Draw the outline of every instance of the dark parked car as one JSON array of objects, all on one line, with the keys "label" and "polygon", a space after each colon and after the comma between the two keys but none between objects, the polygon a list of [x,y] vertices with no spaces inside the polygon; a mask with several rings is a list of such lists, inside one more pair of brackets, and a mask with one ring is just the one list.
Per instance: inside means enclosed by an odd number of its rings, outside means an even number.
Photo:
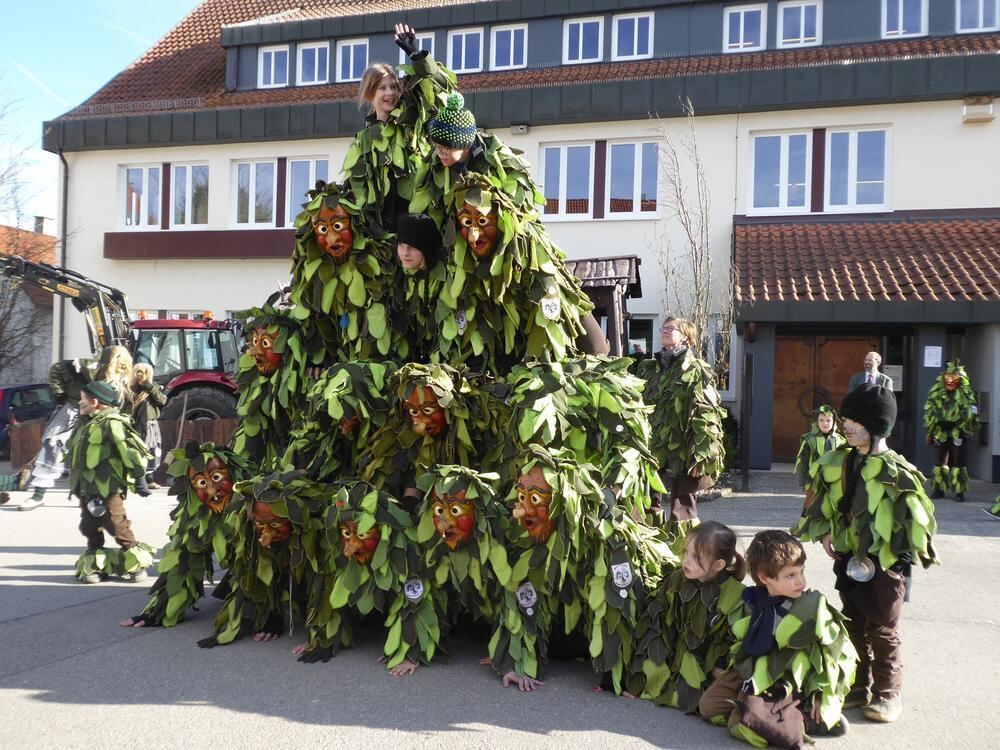
[{"label": "dark parked car", "polygon": [[47,418],[55,408],[55,401],[50,387],[46,384],[0,386],[0,456],[9,457],[10,443],[10,425],[34,419]]}]

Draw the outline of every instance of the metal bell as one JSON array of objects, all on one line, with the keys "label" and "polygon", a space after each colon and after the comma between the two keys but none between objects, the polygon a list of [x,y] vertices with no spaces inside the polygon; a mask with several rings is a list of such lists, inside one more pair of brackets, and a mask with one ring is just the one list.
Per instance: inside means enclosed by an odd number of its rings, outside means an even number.
[{"label": "metal bell", "polygon": [[868,557],[859,557],[855,555],[848,562],[846,568],[846,572],[849,577],[854,580],[862,583],[867,582],[873,579],[875,575],[876,569],[875,563]]}]

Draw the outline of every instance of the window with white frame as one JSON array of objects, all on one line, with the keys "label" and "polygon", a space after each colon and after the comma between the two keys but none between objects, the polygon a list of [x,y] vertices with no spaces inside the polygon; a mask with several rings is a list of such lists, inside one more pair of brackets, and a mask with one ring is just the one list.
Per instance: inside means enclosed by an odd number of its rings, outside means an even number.
[{"label": "window with white frame", "polygon": [[448,31],[448,65],[455,73],[469,73],[483,71],[483,28]]},{"label": "window with white frame", "polygon": [[236,162],[235,167],[235,223],[239,225],[260,226],[275,226],[276,164],[274,159]]},{"label": "window with white frame", "polygon": [[563,28],[563,64],[586,63],[599,61],[603,59],[603,17],[593,17],[565,20]]},{"label": "window with white frame", "polygon": [[656,142],[608,143],[607,194],[606,217],[611,218],[655,214],[658,206],[658,147]]},{"label": "window with white frame", "polygon": [[368,39],[350,39],[338,41],[337,46],[337,82],[360,81],[368,63]]},{"label": "window with white frame", "polygon": [[777,11],[778,18],[777,35],[777,47],[782,48],[812,46],[822,43],[822,5],[821,0],[789,0],[778,4]]},{"label": "window with white frame", "polygon": [[173,165],[173,178],[171,184],[172,198],[171,202],[172,208],[171,227],[191,226],[204,226],[208,224],[209,168],[207,164]]},{"label": "window with white frame", "polygon": [[494,27],[491,32],[491,48],[492,52],[491,63],[491,70],[505,70],[525,68],[527,64],[527,40],[528,28],[526,24],[519,25]]},{"label": "window with white frame", "polygon": [[752,134],[751,166],[752,184],[750,207],[752,213],[797,213],[810,211],[811,157],[811,132],[800,132],[796,133]]},{"label": "window with white frame", "polygon": [[653,13],[649,13],[625,14],[614,16],[612,22],[612,60],[621,60],[652,58]]},{"label": "window with white frame", "polygon": [[258,88],[284,87],[288,85],[289,59],[289,51],[287,46],[259,47],[258,54]]},{"label": "window with white frame", "polygon": [[303,203],[307,202],[308,198],[306,194],[309,190],[313,189],[317,180],[327,181],[329,177],[329,161],[325,158],[289,158],[287,165],[287,207],[286,216],[293,218],[301,212]]},{"label": "window with white frame", "polygon": [[329,48],[329,42],[298,44],[297,85],[311,85],[328,83],[329,78],[329,64],[328,60]]},{"label": "window with white frame", "polygon": [[957,31],[962,32],[970,32],[993,31],[1000,29],[1000,0],[957,0]]},{"label": "window with white frame", "polygon": [[[432,58],[434,55],[434,32],[428,33],[420,33],[416,34],[414,46],[419,50],[426,50]],[[400,49],[399,60],[399,64],[408,64],[410,61],[408,55],[404,50]]]},{"label": "window with white frame", "polygon": [[884,129],[859,129],[855,130],[830,130],[827,134],[826,163],[826,208],[830,211],[884,210],[887,206],[888,132]]},{"label": "window with white frame", "polygon": [[767,4],[758,5],[744,5],[725,8],[724,27],[724,40],[723,51],[728,52],[739,52],[756,51],[764,49],[766,44],[766,20]]},{"label": "window with white frame", "polygon": [[156,166],[131,166],[123,168],[124,198],[124,210],[122,223],[127,228],[160,228],[161,190],[161,166]]},{"label": "window with white frame", "polygon": [[882,0],[882,38],[894,38],[926,35],[928,14],[927,0]]},{"label": "window with white frame", "polygon": [[546,145],[542,147],[542,178],[545,200],[544,213],[548,216],[562,216],[589,217],[592,213],[592,183],[594,148],[593,142],[584,144]]}]

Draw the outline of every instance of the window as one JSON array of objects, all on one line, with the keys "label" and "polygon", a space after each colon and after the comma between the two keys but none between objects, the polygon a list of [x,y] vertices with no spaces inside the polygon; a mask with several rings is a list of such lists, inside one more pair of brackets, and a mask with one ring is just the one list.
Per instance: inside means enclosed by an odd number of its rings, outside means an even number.
[{"label": "window", "polygon": [[284,87],[288,85],[288,62],[289,52],[287,46],[261,47],[258,52],[258,88]]},{"label": "window", "polygon": [[328,83],[329,77],[329,65],[328,60],[329,46],[327,42],[318,43],[300,44],[298,48],[297,85],[311,85]]},{"label": "window", "polygon": [[542,177],[545,199],[544,213],[548,216],[572,216],[587,217],[591,216],[592,192],[592,172],[594,148],[592,143],[577,145],[556,145],[544,146],[542,150]]},{"label": "window", "polygon": [[172,192],[172,217],[171,226],[184,226],[207,225],[208,217],[209,165],[200,165],[175,165],[173,169]]},{"label": "window", "polygon": [[506,70],[526,67],[527,31],[527,25],[495,27],[492,30],[492,53],[491,70]]},{"label": "window", "polygon": [[160,228],[160,177],[161,167],[157,166],[141,166],[124,168],[124,206],[123,223],[125,227],[136,228]]},{"label": "window", "polygon": [[964,32],[992,31],[1000,29],[998,21],[1000,17],[1000,0],[957,0],[958,5],[957,10],[957,31]]},{"label": "window", "polygon": [[569,20],[564,21],[563,32],[563,64],[569,64],[595,62],[603,59],[603,17],[595,17]]},{"label": "window", "polygon": [[756,5],[738,6],[725,9],[724,34],[723,52],[738,52],[755,51],[764,49],[766,41],[766,4]]},{"label": "window", "polygon": [[925,35],[927,27],[927,7],[926,0],[882,0],[883,38],[893,38]]},{"label": "window", "polygon": [[183,370],[181,335],[181,330],[139,331],[139,340],[135,355],[135,362],[152,364],[157,381],[161,381],[180,374]]},{"label": "window", "polygon": [[480,72],[483,68],[483,28],[452,31],[448,32],[448,66],[456,73]]},{"label": "window", "polygon": [[186,364],[188,370],[221,370],[218,346],[218,337],[217,332],[209,330],[190,330],[185,332],[185,344]]},{"label": "window", "polygon": [[355,39],[353,40],[345,40],[337,42],[337,82],[360,81],[368,62],[368,44],[367,39]]},{"label": "window", "polygon": [[[430,56],[434,57],[434,35],[432,31],[431,33],[421,33],[416,35],[415,45],[418,49],[428,51]],[[400,65],[407,64],[410,62],[406,52],[400,49],[399,60]]]},{"label": "window", "polygon": [[653,13],[648,13],[619,15],[613,18],[612,37],[612,60],[644,59],[652,57],[652,45]]},{"label": "window", "polygon": [[761,213],[806,212],[810,210],[811,158],[811,133],[783,133],[783,134],[752,135],[752,186],[751,211]]},{"label": "window", "polygon": [[608,147],[608,182],[607,191],[608,199],[606,214],[609,218],[619,218],[629,215],[656,214],[658,202],[658,146],[654,141],[643,143],[611,143]]},{"label": "window", "polygon": [[887,207],[886,181],[887,167],[887,131],[883,129],[868,130],[828,131],[826,166],[826,206],[829,211],[880,210]]},{"label": "window", "polygon": [[235,224],[252,225],[273,226],[275,221],[276,168],[274,160],[239,162],[235,165],[236,171]]},{"label": "window", "polygon": [[822,40],[822,13],[821,2],[817,1],[792,0],[778,4],[777,46],[781,48],[810,46],[820,44]]},{"label": "window", "polygon": [[314,187],[317,180],[328,181],[328,159],[288,159],[288,208],[285,215],[291,219],[300,214],[302,204],[306,202],[306,193]]}]

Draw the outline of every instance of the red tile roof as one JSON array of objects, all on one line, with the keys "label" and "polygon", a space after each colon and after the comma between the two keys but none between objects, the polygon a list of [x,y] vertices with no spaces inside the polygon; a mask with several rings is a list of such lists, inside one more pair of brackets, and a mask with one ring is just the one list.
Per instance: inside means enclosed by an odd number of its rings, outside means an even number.
[{"label": "red tile roof", "polygon": [[1000,218],[992,219],[910,220],[862,220],[842,222],[736,224],[734,228],[738,299],[744,304],[767,302],[859,301],[1000,301]]},{"label": "red tile roof", "polygon": [[[18,255],[32,261],[51,264],[55,263],[55,251],[57,239],[53,236],[12,227],[0,225],[0,255]],[[37,306],[51,307],[53,295],[49,292],[31,285],[24,285],[20,287]]]},{"label": "red tile roof", "polygon": [[[280,14],[291,12],[295,18],[315,18],[399,11],[446,5],[442,0],[226,0],[205,0],[155,45],[80,106],[63,117],[83,117],[135,111],[148,112],[261,106],[311,102],[348,100],[356,97],[357,83],[228,92],[225,85],[226,53],[221,44],[221,27],[279,15],[273,22],[291,20]],[[629,62],[568,66],[460,76],[460,87],[467,92],[561,85],[594,81],[636,80],[820,65],[889,59],[1000,54],[1000,34],[976,34],[750,53],[708,55]]]}]

